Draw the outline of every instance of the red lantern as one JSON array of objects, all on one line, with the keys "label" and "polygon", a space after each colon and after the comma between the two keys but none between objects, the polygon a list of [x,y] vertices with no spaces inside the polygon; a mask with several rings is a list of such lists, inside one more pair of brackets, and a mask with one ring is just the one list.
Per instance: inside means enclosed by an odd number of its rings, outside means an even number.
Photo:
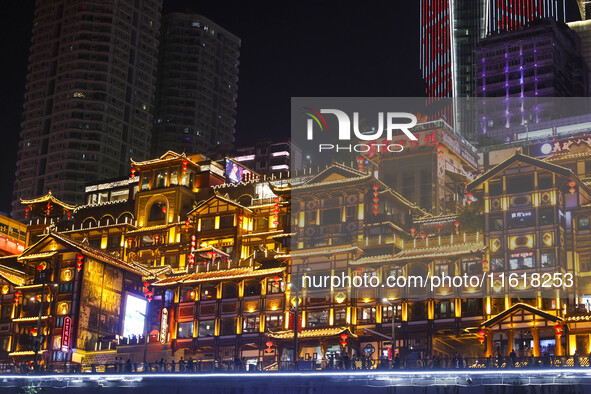
[{"label": "red lantern", "polygon": [[273,201],[276,203],[279,203],[280,201],[279,197],[275,197]]},{"label": "red lantern", "polygon": [[132,181],[135,177],[136,169],[132,167],[130,171],[131,172],[130,177]]},{"label": "red lantern", "polygon": [[277,287],[278,285],[279,287],[279,282],[281,279],[280,277],[276,276],[272,279],[274,280],[273,286]]},{"label": "red lantern", "polygon": [[42,271],[46,268],[41,264],[40,264],[36,267],[38,271]]},{"label": "red lantern", "polygon": [[71,218],[71,212],[67,212],[67,220],[70,220]]},{"label": "red lantern", "polygon": [[426,234],[425,233],[421,233],[421,237],[424,241],[426,238]]},{"label": "red lantern", "polygon": [[76,266],[78,273],[82,268],[83,261],[82,263],[82,261],[84,257],[85,256],[81,254],[77,254],[76,256],[77,262],[76,261],[77,268]]},{"label": "red lantern", "polygon": [[184,159],[182,163],[183,165],[182,170],[184,174],[186,174],[188,170],[187,171],[188,160],[186,159]]},{"label": "red lantern", "polygon": [[411,229],[410,227],[410,232],[412,237],[414,237],[416,234],[416,228],[412,227]]},{"label": "red lantern", "polygon": [[25,207],[25,218],[29,217],[28,216],[29,211],[30,209],[29,207]]},{"label": "red lantern", "polygon": [[21,292],[17,290],[14,295],[15,299],[15,303],[18,303],[22,294]]},{"label": "red lantern", "polygon": [[481,344],[485,341],[485,338],[483,337],[479,337],[478,339]]},{"label": "red lantern", "polygon": [[343,333],[344,334],[340,334],[342,335],[340,336],[343,341],[345,341],[348,337],[348,335]]},{"label": "red lantern", "polygon": [[35,328],[31,328],[30,330],[30,334],[33,336],[37,336],[37,329]]},{"label": "red lantern", "polygon": [[376,184],[375,183],[372,187],[374,191],[378,191],[379,189],[379,185]]},{"label": "red lantern", "polygon": [[357,160],[358,166],[358,170],[361,171],[363,170],[364,166],[364,159],[362,157],[358,157]]},{"label": "red lantern", "polygon": [[270,348],[273,346],[273,342],[271,341],[267,341],[266,344],[267,347]]},{"label": "red lantern", "polygon": [[186,220],[185,223],[185,231],[188,232],[190,227],[190,220]]},{"label": "red lantern", "polygon": [[574,194],[576,191],[575,187],[576,183],[575,181],[570,181],[568,184],[569,188],[569,192],[572,194]]},{"label": "red lantern", "polygon": [[460,223],[459,221],[455,221],[454,224],[456,233],[460,232],[459,231],[459,227]]},{"label": "red lantern", "polygon": [[379,210],[375,208],[372,210],[372,211],[374,215],[377,215],[379,212]]},{"label": "red lantern", "polygon": [[148,302],[151,302],[152,301],[153,293],[152,291],[147,291],[145,294],[148,300]]},{"label": "red lantern", "polygon": [[486,333],[485,331],[481,329],[481,330],[478,331],[478,335],[482,337],[483,337],[487,334]]},{"label": "red lantern", "polygon": [[347,343],[346,341],[342,341],[340,342],[343,347],[344,347],[348,344]]}]

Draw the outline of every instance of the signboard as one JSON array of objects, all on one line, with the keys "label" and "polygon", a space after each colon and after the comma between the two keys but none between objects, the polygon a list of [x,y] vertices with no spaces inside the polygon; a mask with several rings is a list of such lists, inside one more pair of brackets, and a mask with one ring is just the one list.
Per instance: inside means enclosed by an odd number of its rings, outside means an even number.
[{"label": "signboard", "polygon": [[124,337],[141,336],[144,332],[146,312],[147,310],[147,301],[143,298],[131,294],[127,294],[126,298],[124,320],[124,326],[123,335]]},{"label": "signboard", "polygon": [[167,341],[168,333],[168,312],[167,308],[163,308],[161,312],[160,334],[160,343],[164,345]]},{"label": "signboard", "polygon": [[70,317],[65,317],[64,320],[63,325],[62,332],[61,351],[64,353],[68,353],[68,352],[70,348],[71,334],[72,328],[72,322]]},{"label": "signboard", "polygon": [[371,344],[367,344],[363,350],[366,353],[371,357],[371,356],[375,351],[375,347]]},{"label": "signboard", "polygon": [[[295,313],[290,311],[289,314],[289,324],[288,329],[293,331],[294,327]],[[301,314],[302,313],[298,314],[298,333],[301,333],[302,331],[302,318]]]}]

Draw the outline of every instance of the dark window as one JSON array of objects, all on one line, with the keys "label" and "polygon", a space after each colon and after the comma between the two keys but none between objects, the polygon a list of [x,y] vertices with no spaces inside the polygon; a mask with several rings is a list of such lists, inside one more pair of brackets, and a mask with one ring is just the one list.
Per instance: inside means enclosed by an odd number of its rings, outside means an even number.
[{"label": "dark window", "polygon": [[221,216],[220,219],[220,228],[228,228],[233,227],[234,223],[234,216],[232,215],[227,215],[225,216]]},{"label": "dark window", "polygon": [[228,318],[224,319],[221,319],[220,330],[220,335],[235,335],[236,333],[236,319],[234,318]]},{"label": "dark window", "polygon": [[509,214],[510,220],[510,228],[518,228],[529,227],[533,226],[535,222],[534,219],[534,215],[533,211],[521,211],[517,212],[512,212]]},{"label": "dark window", "polygon": [[501,215],[491,215],[490,218],[490,223],[491,231],[501,231],[504,229],[503,216]]},{"label": "dark window", "polygon": [[479,299],[472,298],[468,299],[462,299],[462,316],[466,317],[467,316],[475,316],[482,315],[483,307],[483,301],[480,297]]},{"label": "dark window", "polygon": [[215,227],[215,218],[213,217],[209,218],[205,218],[201,219],[201,229],[202,231],[213,230]]},{"label": "dark window", "polygon": [[527,192],[533,190],[533,175],[522,175],[518,176],[509,177],[507,181],[507,193],[510,194],[520,193]]},{"label": "dark window", "polygon": [[248,317],[244,317],[243,320],[243,333],[254,333],[259,331],[260,327],[260,317],[258,316],[250,316]]},{"label": "dark window", "polygon": [[491,181],[489,185],[489,195],[492,196],[497,196],[502,194],[502,183],[499,181]]},{"label": "dark window", "polygon": [[546,175],[539,175],[538,178],[538,189],[542,190],[547,189],[551,189],[552,187],[552,177],[551,173]]},{"label": "dark window", "polygon": [[238,296],[238,286],[236,283],[228,282],[222,284],[222,297],[225,298],[237,298]]},{"label": "dark window", "polygon": [[67,282],[65,283],[60,283],[59,288],[59,293],[62,294],[67,293],[71,293],[73,290],[73,282]]},{"label": "dark window", "polygon": [[335,209],[330,209],[321,211],[321,223],[322,225],[326,225],[337,224],[341,222],[341,209],[339,208],[333,208]]},{"label": "dark window", "polygon": [[590,228],[590,222],[589,217],[585,216],[580,216],[578,217],[577,218],[577,224],[578,230],[589,230]]},{"label": "dark window", "polygon": [[270,316],[266,316],[266,329],[272,331],[282,330],[283,328],[283,315],[272,315]]},{"label": "dark window", "polygon": [[539,219],[540,225],[549,225],[554,223],[554,209],[552,208],[545,208],[539,210]]},{"label": "dark window", "polygon": [[157,221],[161,221],[165,220],[166,216],[166,205],[164,202],[160,201],[158,202],[153,203],[150,209],[148,221],[151,222]]}]

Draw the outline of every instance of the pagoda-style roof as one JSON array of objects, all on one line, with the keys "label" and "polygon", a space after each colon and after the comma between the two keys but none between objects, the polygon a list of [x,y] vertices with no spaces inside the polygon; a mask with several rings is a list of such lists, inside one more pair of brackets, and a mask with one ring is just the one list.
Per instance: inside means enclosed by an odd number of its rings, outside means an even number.
[{"label": "pagoda-style roof", "polygon": [[166,286],[180,284],[194,284],[202,282],[206,282],[224,280],[241,279],[265,276],[276,274],[280,274],[285,271],[285,267],[281,267],[266,269],[255,269],[251,267],[242,267],[223,270],[218,270],[206,272],[202,272],[187,274],[182,274],[177,276],[165,278],[152,283],[153,286]]},{"label": "pagoda-style roof", "polygon": [[61,206],[64,210],[68,211],[72,211],[78,206],[65,203],[53,196],[51,191],[47,191],[49,192],[44,196],[32,199],[20,199],[22,205],[33,205],[50,202],[56,205]]},{"label": "pagoda-style roof", "polygon": [[[298,332],[298,338],[301,339],[311,338],[334,337],[338,337],[344,333],[350,337],[357,338],[357,335],[352,332],[348,327],[340,326],[336,327],[313,329],[304,329]],[[282,330],[284,331],[268,332],[267,331],[266,335],[272,338],[279,339],[294,339],[294,330]]]},{"label": "pagoda-style roof", "polygon": [[50,229],[49,233],[44,236],[40,240],[23,251],[23,252],[17,259],[22,262],[38,259],[46,259],[50,256],[47,254],[53,252],[60,253],[54,248],[48,245],[53,241],[64,246],[72,248],[82,254],[114,266],[139,275],[151,277],[152,273],[150,271],[138,264],[124,261],[87,244],[78,241]]},{"label": "pagoda-style roof", "polygon": [[[544,320],[555,322],[561,322],[565,320],[560,317],[550,314],[527,304],[521,303],[517,303],[504,311],[482,323],[480,326],[483,327],[489,328],[501,323],[503,321],[507,319],[511,319],[511,316],[518,314],[529,313]],[[521,319],[520,322],[524,319]]]},{"label": "pagoda-style roof", "polygon": [[17,263],[17,256],[8,256],[0,259],[0,276],[16,286],[20,286],[24,285],[25,281],[25,273],[22,271],[8,265],[15,265],[12,263]]},{"label": "pagoda-style roof", "polygon": [[376,185],[380,186],[377,192],[381,195],[389,195],[412,211],[421,216],[426,216],[430,215],[416,204],[410,201],[370,174],[358,170],[339,163],[333,163],[318,174],[301,184],[290,188],[291,192],[307,192],[305,191],[315,192],[314,189],[320,187],[342,187],[356,183]]},{"label": "pagoda-style roof", "polygon": [[514,164],[520,162],[546,170],[557,174],[563,177],[577,182],[582,189],[586,191],[587,195],[591,195],[591,191],[570,169],[551,163],[547,161],[541,160],[525,155],[518,151],[516,153],[502,162],[498,164],[470,183],[466,187],[468,191],[476,189],[485,182],[507,169]]},{"label": "pagoda-style roof", "polygon": [[471,242],[467,243],[461,243],[448,245],[423,248],[406,249],[394,255],[390,254],[386,255],[372,256],[362,257],[349,263],[352,265],[361,265],[379,263],[396,263],[398,262],[405,263],[411,260],[431,258],[444,258],[454,256],[458,256],[482,253],[487,248],[483,242]]},{"label": "pagoda-style roof", "polygon": [[200,155],[194,156],[187,156],[184,152],[181,154],[169,150],[158,158],[142,161],[137,162],[132,159],[130,159],[132,166],[141,170],[142,167],[147,167],[158,166],[162,164],[166,164],[171,163],[178,161],[179,163],[186,159],[190,165],[194,167],[198,167],[198,163],[193,160],[197,157],[204,158],[204,157]]},{"label": "pagoda-style roof", "polygon": [[252,210],[242,205],[238,202],[227,197],[221,195],[216,193],[207,199],[200,202],[197,206],[187,213],[188,216],[190,216],[197,213],[206,207],[216,201],[221,201],[228,204],[232,205],[249,213],[253,213]]}]

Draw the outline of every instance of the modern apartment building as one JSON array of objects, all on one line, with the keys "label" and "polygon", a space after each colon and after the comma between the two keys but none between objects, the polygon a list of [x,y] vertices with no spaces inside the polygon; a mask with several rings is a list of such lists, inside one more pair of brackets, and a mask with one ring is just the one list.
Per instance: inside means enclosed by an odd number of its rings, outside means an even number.
[{"label": "modern apartment building", "polygon": [[231,147],[234,142],[239,57],[240,39],[234,35],[203,16],[195,14],[174,13],[163,16],[159,58],[158,83],[153,131],[154,131],[153,155],[161,155],[170,149],[189,154],[206,153],[222,147]]},{"label": "modern apartment building", "polygon": [[25,215],[19,199],[45,194],[51,190],[54,196],[71,203],[84,201],[84,183],[120,176],[128,172],[130,158],[143,159],[149,157],[151,144],[151,130],[157,61],[161,0],[123,0],[115,3],[107,1],[37,0],[29,61],[29,66],[13,196],[12,216],[21,220]]}]

